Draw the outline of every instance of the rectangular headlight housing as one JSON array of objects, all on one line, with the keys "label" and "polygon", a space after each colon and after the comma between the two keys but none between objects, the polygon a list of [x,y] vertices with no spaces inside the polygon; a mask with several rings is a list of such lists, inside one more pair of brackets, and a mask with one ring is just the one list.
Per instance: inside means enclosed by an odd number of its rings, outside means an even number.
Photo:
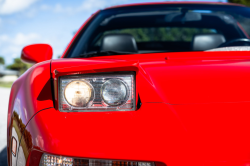
[{"label": "rectangular headlight housing", "polygon": [[82,112],[111,111],[135,111],[135,76],[132,72],[128,74],[115,74],[83,75],[79,75],[63,76],[59,78],[59,110],[65,112],[71,111],[72,112]]}]

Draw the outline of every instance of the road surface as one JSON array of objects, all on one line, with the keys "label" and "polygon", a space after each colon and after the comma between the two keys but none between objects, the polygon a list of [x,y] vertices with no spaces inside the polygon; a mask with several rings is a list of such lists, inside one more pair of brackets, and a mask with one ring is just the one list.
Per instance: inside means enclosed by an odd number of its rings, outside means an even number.
[{"label": "road surface", "polygon": [[7,166],[7,153],[6,149],[7,139],[7,117],[8,105],[10,90],[10,88],[1,88],[0,86],[0,165],[3,166]]},{"label": "road surface", "polygon": [[0,86],[0,153],[4,147],[6,147],[7,140],[6,136],[7,138],[7,117],[8,105],[10,90],[9,88],[1,88]]}]

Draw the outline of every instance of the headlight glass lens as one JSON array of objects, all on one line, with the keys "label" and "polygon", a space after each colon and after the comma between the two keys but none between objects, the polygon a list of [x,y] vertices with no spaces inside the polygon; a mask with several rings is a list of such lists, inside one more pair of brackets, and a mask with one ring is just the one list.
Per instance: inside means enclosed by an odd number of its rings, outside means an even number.
[{"label": "headlight glass lens", "polygon": [[106,103],[113,106],[117,106],[122,104],[127,101],[126,100],[128,95],[127,94],[128,89],[126,85],[122,80],[118,79],[111,79],[107,81],[102,85],[101,91],[101,95],[103,99],[105,102]]},{"label": "headlight glass lens", "polygon": [[117,75],[111,74],[89,75],[81,75],[61,76],[59,79],[59,110],[66,112],[72,111],[79,112],[110,111],[131,111],[135,110],[135,82],[134,73],[130,73],[128,74],[121,74]]},{"label": "headlight glass lens", "polygon": [[71,105],[77,107],[85,107],[89,102],[92,96],[93,89],[92,88],[87,82],[79,80],[78,80],[70,82],[65,88],[64,93],[64,94],[66,101]]}]

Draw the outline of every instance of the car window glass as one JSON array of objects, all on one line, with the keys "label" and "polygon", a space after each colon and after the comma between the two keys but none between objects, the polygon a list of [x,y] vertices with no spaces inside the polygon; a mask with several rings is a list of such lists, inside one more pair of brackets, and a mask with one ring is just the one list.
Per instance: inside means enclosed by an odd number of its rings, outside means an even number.
[{"label": "car window glass", "polygon": [[95,44],[96,46],[100,46],[102,38],[106,35],[109,34],[121,34],[119,33],[126,34],[130,34],[135,38],[136,42],[143,42],[162,41],[184,41],[191,42],[194,35],[197,34],[204,34],[217,33],[217,30],[213,29],[205,28],[199,28],[179,27],[156,27],[150,28],[152,27],[148,28],[139,28],[121,29],[113,30],[104,32],[100,38]]},{"label": "car window glass", "polygon": [[[176,4],[172,5],[135,6],[120,8],[114,8],[103,10],[92,20],[89,23],[78,36],[74,43],[70,48],[67,57],[79,57],[79,55],[101,51],[102,40],[105,35],[112,34],[127,34],[131,36],[135,39],[138,50],[138,53],[167,52],[196,51],[192,48],[196,48],[191,44],[199,44],[199,42],[193,42],[195,36],[204,34],[206,37],[199,36],[199,40],[204,40],[211,37],[216,40],[220,40],[217,45],[211,44],[211,48],[215,48],[221,44],[232,40],[243,38],[249,38],[250,32],[250,8],[246,7],[226,5],[186,4]],[[209,34],[219,34],[216,36],[212,36]],[[210,47],[206,47],[206,49],[210,49]]]}]

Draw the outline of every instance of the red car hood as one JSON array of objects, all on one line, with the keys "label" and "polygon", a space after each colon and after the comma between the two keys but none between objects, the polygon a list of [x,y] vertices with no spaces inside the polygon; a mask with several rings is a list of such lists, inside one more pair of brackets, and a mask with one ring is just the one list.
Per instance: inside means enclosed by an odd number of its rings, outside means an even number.
[{"label": "red car hood", "polygon": [[[130,55],[119,56],[99,57],[84,59],[68,59],[52,60],[52,68],[53,77],[57,78],[62,75],[79,74],[118,71],[136,71],[136,90],[141,99],[142,105],[138,111],[126,112],[104,112],[96,114],[90,113],[74,113],[68,114],[50,110],[44,117],[51,117],[43,124],[50,124],[51,133],[57,133],[52,136],[59,139],[61,144],[66,145],[72,137],[70,146],[74,147],[79,146],[79,151],[72,151],[71,155],[88,156],[92,158],[98,158],[98,154],[105,154],[111,158],[138,160],[160,161],[164,162],[168,165],[245,165],[250,163],[250,136],[249,132],[250,126],[249,122],[250,116],[250,56],[249,52],[191,52],[187,53],[169,53]],[[72,139],[78,136],[78,128],[70,128],[73,134],[69,137],[64,138],[61,134],[68,127],[68,123],[74,126],[91,126],[85,130],[92,137],[85,137],[80,145]],[[64,146],[55,147],[55,153],[67,155],[68,151],[63,152]],[[56,119],[64,125],[58,129],[57,122],[51,119]],[[115,152],[105,150],[118,148],[124,150]],[[99,135],[105,131],[105,135],[100,142]],[[131,146],[134,149],[141,149],[139,154],[137,150],[131,151]],[[113,135],[116,135],[118,139],[113,139]],[[88,144],[92,141],[97,142],[94,144]],[[132,138],[131,135],[135,135],[136,139]],[[45,142],[53,142],[49,140]],[[99,124],[102,124],[101,129]]]},{"label": "red car hood", "polygon": [[250,102],[250,52],[237,52],[197,52],[175,53],[144,54],[119,56],[99,57],[84,59],[67,59],[53,60],[52,65],[52,73],[56,69],[59,75],[70,74],[80,74],[101,72],[114,71],[137,71],[137,91],[144,102],[162,102],[170,104],[187,104],[233,102]]}]

